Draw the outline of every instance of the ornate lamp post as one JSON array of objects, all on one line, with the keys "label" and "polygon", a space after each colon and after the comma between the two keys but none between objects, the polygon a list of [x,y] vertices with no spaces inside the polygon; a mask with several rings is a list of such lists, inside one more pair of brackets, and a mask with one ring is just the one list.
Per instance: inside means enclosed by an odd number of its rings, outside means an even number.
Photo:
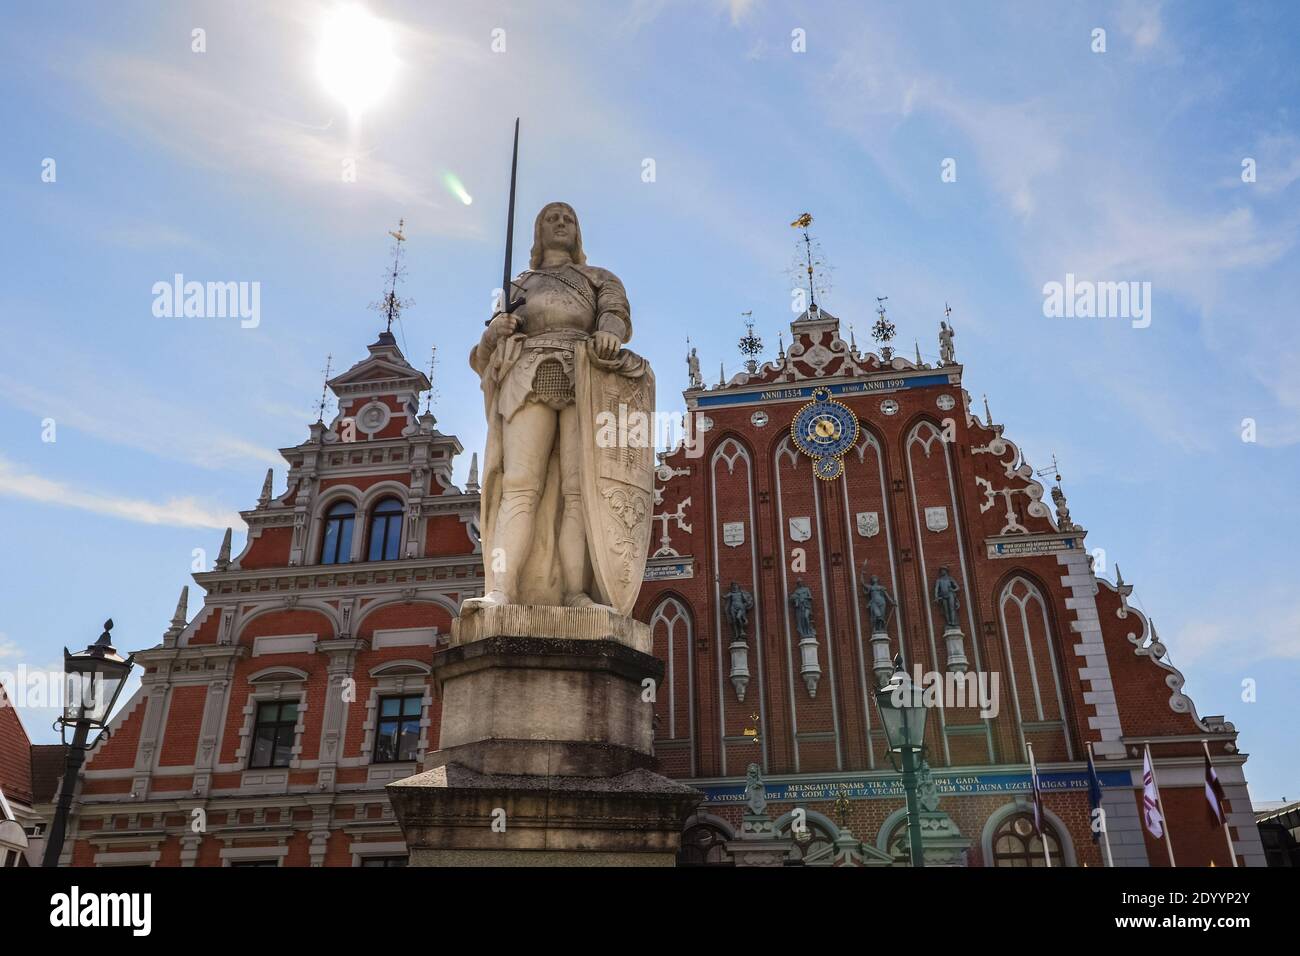
[{"label": "ornate lamp post", "polygon": [[928,712],[924,702],[921,688],[914,686],[902,668],[901,655],[894,658],[895,671],[891,679],[876,691],[876,701],[888,743],[891,762],[897,771],[899,763],[894,760],[894,754],[900,754],[902,765],[901,770],[906,798],[909,840],[912,867],[924,867],[924,862],[920,823],[920,810],[918,792],[918,774],[923,753],[925,728]]},{"label": "ornate lamp post", "polygon": [[[104,623],[104,630],[96,642],[80,652],[71,653],[65,648],[65,692],[64,713],[56,721],[67,749],[63,784],[45,847],[43,867],[57,867],[62,848],[77,778],[89,746],[87,742],[91,729],[97,729],[107,735],[107,722],[133,664],[133,656],[123,659],[111,644],[110,632],[114,624],[111,619]],[[72,742],[68,743],[65,732],[68,726],[74,727]]]}]

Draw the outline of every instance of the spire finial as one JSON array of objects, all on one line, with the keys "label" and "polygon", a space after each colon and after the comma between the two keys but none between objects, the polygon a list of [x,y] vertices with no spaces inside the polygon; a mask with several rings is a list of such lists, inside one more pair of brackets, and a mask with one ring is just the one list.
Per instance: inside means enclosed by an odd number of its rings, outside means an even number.
[{"label": "spire finial", "polygon": [[720,376],[718,384],[718,387],[724,387],[726,383],[724,365],[721,361],[720,363]]},{"label": "spire finial", "polygon": [[231,560],[232,528],[226,527],[216,562],[216,569],[222,571],[226,570],[229,565]]},{"label": "spire finial", "polygon": [[476,493],[480,492],[478,455],[476,451],[472,455],[466,487],[466,493]]},{"label": "spire finial", "polygon": [[983,400],[986,416],[986,423],[987,427],[991,428],[993,427],[993,423],[986,392],[983,396]]},{"label": "spire finial", "polygon": [[922,359],[921,354],[919,348],[919,341],[914,339],[915,353],[915,360],[918,367],[922,364]]},{"label": "spire finial", "polygon": [[171,621],[171,628],[174,630],[181,630],[186,626],[187,622],[188,588],[188,584],[182,587],[173,617]]},{"label": "spire finial", "polygon": [[266,474],[258,501],[258,508],[264,508],[268,506],[271,499],[273,487],[273,468],[268,468]]}]

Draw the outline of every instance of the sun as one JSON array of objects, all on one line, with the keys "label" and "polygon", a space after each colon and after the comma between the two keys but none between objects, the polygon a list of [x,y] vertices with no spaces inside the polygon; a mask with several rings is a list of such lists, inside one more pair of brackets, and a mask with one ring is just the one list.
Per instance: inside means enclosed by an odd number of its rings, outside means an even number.
[{"label": "sun", "polygon": [[351,4],[339,8],[330,14],[323,26],[317,58],[318,75],[326,90],[345,106],[353,120],[380,99],[391,84],[397,65],[389,26],[359,5]]}]

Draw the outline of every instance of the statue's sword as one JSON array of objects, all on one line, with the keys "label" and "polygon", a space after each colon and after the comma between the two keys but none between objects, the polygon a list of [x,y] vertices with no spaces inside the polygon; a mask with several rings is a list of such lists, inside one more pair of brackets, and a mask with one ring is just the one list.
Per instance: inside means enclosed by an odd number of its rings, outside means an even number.
[{"label": "statue's sword", "polygon": [[[515,205],[519,135],[519,118],[515,120],[508,206],[508,210],[502,290],[502,310],[509,315],[519,306],[524,304],[526,300],[522,296],[516,299],[511,296],[512,276],[513,229],[515,217]],[[490,324],[490,319],[484,324]]]}]

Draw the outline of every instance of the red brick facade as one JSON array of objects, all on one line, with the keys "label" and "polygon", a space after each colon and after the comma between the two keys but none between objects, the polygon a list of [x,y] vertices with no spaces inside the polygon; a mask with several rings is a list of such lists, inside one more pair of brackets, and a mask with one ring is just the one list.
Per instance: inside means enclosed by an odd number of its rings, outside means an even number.
[{"label": "red brick facade", "polygon": [[[1116,863],[1165,865],[1163,845],[1143,838],[1138,819],[1141,748],[1151,745],[1180,864],[1230,865],[1222,832],[1207,825],[1200,785],[1202,740],[1208,740],[1231,802],[1237,853],[1244,863],[1262,863],[1233,728],[1218,718],[1199,719],[1142,615],[1124,603],[1128,588],[1093,575],[1082,531],[1051,509],[1015,445],[970,410],[958,365],[929,366],[859,354],[839,339],[837,319],[817,311],[795,322],[793,346],[777,360],[716,388],[687,390],[691,418],[711,424],[660,462],[650,565],[635,615],[650,624],[667,671],[656,695],[657,753],[663,772],[695,783],[709,798],[689,825],[733,837],[747,765],[760,764],[775,820],[803,807],[824,842],[849,829],[862,843],[890,850],[900,807],[875,705],[869,621],[859,592],[864,561],[898,603],[888,625],[890,651],[929,672],[949,665],[941,612],[930,597],[938,567],[947,565],[961,590],[960,631],[971,671],[1000,676],[1000,710],[986,720],[970,708],[946,708],[929,722],[929,760],[945,811],[968,840],[967,865],[990,865],[988,841],[1025,807],[1026,744],[1032,744],[1042,774],[1077,781],[1089,741],[1105,780]],[[330,382],[341,409],[334,421],[315,423],[305,443],[281,450],[290,467],[284,489],[243,514],[250,530],[243,551],[194,576],[206,596],[188,621],[183,607],[156,648],[138,653],[144,681],[86,763],[65,856],[74,863],[349,865],[406,853],[382,787],[417,770],[420,757],[438,748],[439,702],[428,671],[461,600],[481,592],[477,487],[452,484],[452,462],[462,447],[417,408],[427,383],[384,334],[363,361]],[[791,437],[791,419],[822,384],[855,413],[862,431],[834,480],[819,480]],[[1103,864],[1088,831],[1087,793],[1064,783],[1047,794],[1046,805],[1065,862]],[[376,731],[382,698],[419,696],[419,740],[411,761],[378,761]],[[721,593],[733,579],[754,595],[743,702],[734,680]],[[263,704],[295,703],[276,766],[257,765],[256,723]],[[371,515],[389,497],[403,507],[396,559],[368,561]],[[814,595],[815,671],[800,646],[788,597],[801,578]],[[352,505],[351,547],[340,563],[320,563],[332,507]],[[852,796],[839,824],[833,801],[842,788]]]}]

